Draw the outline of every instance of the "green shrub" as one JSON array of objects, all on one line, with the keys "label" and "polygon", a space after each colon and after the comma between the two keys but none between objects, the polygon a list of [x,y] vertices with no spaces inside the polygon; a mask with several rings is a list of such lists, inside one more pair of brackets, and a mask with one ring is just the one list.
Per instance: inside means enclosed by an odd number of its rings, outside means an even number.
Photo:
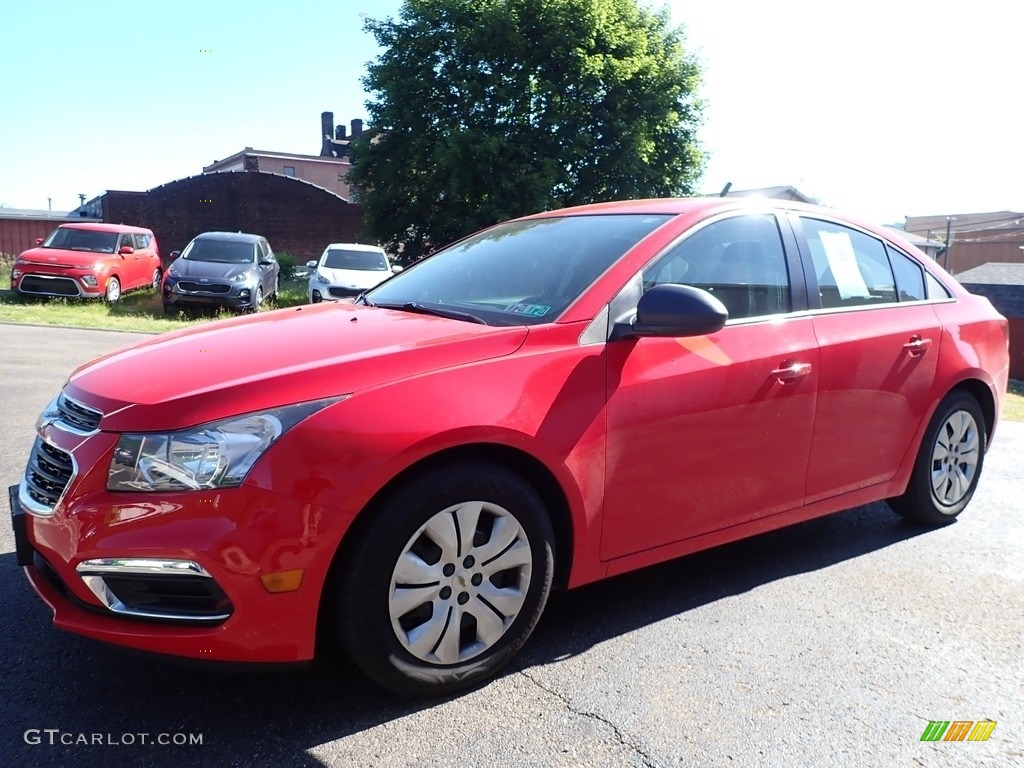
[{"label": "green shrub", "polygon": [[290,254],[286,253],[277,253],[277,260],[280,266],[280,272],[279,276],[282,281],[287,281],[295,278],[297,263],[296,258]]}]

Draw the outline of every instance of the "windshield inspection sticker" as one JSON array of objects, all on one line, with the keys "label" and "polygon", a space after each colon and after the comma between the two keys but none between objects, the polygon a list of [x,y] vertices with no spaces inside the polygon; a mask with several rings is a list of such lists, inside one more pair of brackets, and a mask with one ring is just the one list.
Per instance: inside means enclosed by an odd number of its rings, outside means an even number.
[{"label": "windshield inspection sticker", "polygon": [[858,266],[851,239],[848,234],[841,232],[829,232],[823,231],[819,233],[821,242],[824,248],[826,257],[841,298],[846,299],[857,297],[862,298],[870,298],[870,293]]},{"label": "windshield inspection sticker", "polygon": [[541,317],[547,314],[551,310],[550,306],[529,304],[513,304],[506,307],[504,311],[510,313],[527,315],[533,317]]}]

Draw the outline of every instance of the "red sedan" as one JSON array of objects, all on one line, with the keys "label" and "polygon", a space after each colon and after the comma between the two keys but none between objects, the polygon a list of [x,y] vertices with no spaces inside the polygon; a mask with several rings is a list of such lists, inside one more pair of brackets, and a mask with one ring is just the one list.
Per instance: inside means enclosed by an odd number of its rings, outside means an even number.
[{"label": "red sedan", "polygon": [[312,659],[319,627],[330,632],[367,676],[410,696],[452,693],[491,678],[526,642],[553,588],[575,586],[882,498],[910,520],[941,526],[960,515],[977,487],[1008,379],[1008,324],[985,299],[969,294],[933,262],[892,233],[818,208],[777,201],[692,199],[623,202],[550,212],[497,225],[451,246],[367,292],[353,305],[306,306],[204,325],[147,340],[78,368],[42,416],[24,479],[10,490],[19,561],[62,629],[136,648],[193,658],[277,662]]}]

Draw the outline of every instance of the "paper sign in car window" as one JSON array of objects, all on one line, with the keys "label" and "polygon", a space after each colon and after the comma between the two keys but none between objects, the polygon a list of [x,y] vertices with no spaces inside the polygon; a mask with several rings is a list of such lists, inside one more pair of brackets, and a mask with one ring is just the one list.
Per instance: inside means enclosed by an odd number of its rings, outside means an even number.
[{"label": "paper sign in car window", "polygon": [[832,275],[841,298],[846,299],[857,297],[864,298],[870,298],[870,293],[857,263],[856,257],[851,240],[848,234],[844,232],[833,232],[821,231],[819,235]]}]

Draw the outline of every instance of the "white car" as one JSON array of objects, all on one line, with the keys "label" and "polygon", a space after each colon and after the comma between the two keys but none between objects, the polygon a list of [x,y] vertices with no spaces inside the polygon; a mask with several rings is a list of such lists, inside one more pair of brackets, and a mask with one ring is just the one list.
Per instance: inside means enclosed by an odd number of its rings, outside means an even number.
[{"label": "white car", "polygon": [[368,290],[398,272],[402,271],[402,267],[392,264],[385,252],[377,246],[347,243],[335,243],[327,246],[318,261],[308,261],[307,265],[311,270],[308,286],[308,299],[310,303],[351,299]]}]

